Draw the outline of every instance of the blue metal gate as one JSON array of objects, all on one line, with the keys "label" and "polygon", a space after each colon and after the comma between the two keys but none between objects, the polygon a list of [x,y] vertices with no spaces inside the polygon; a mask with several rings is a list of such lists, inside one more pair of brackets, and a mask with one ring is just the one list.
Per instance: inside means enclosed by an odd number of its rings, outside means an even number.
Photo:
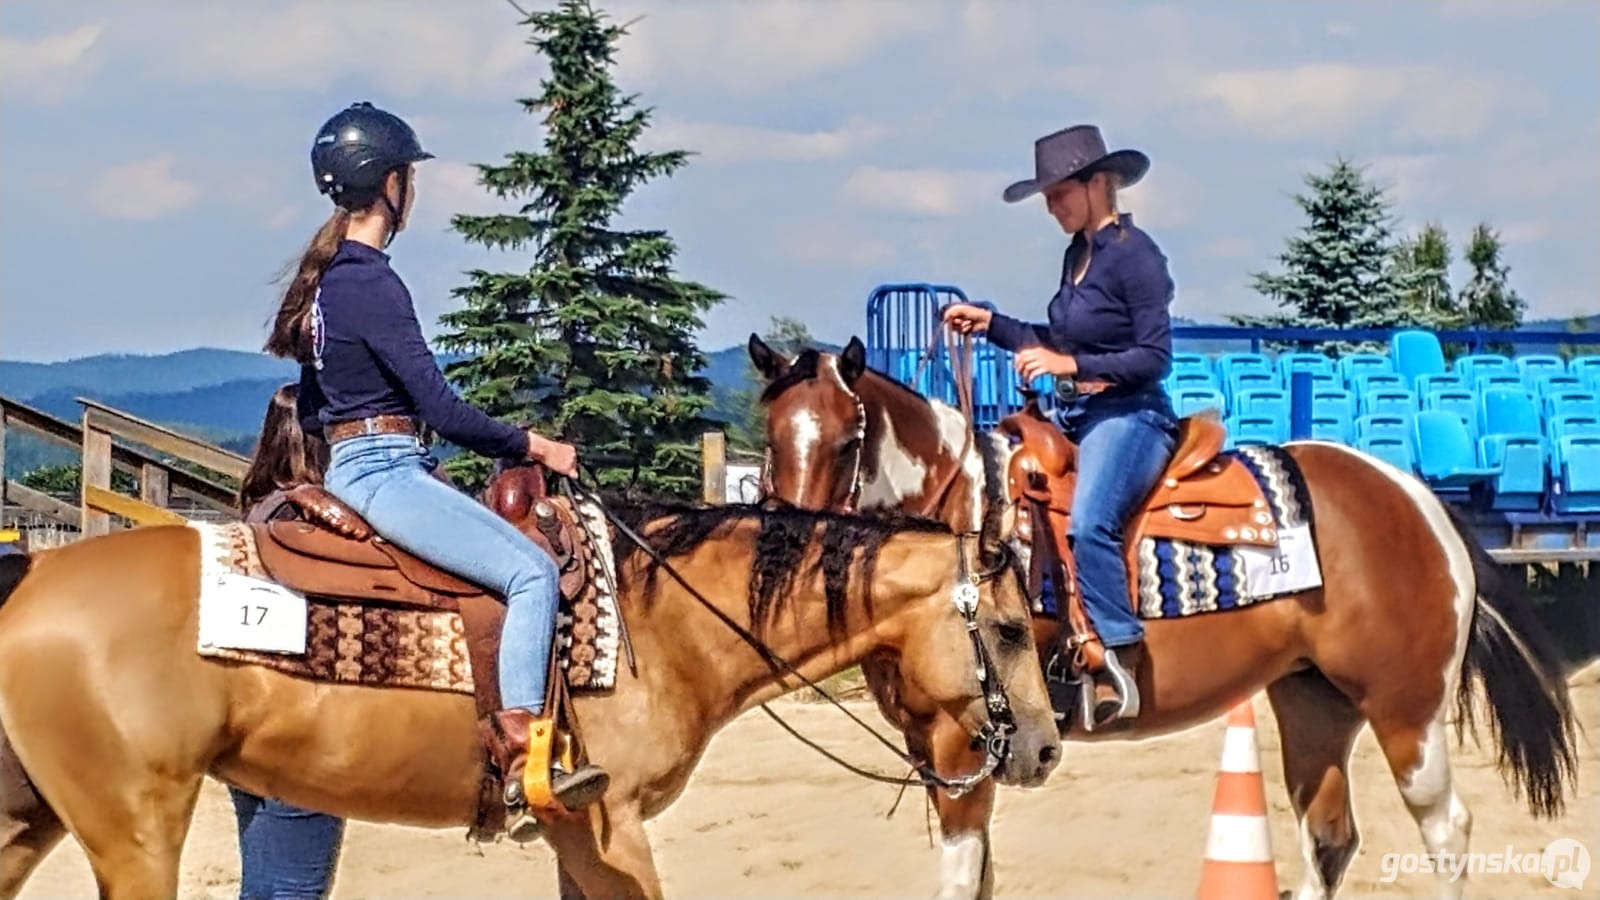
[{"label": "blue metal gate", "polygon": [[[867,364],[926,396],[954,404],[956,397],[951,366],[943,339],[933,340],[942,307],[954,302],[971,303],[993,309],[989,302],[971,300],[958,286],[921,283],[882,284],[871,292],[867,304]],[[1000,419],[1021,407],[1020,380],[1012,367],[1012,355],[977,335],[974,344],[974,421],[979,430],[995,428]],[[1033,387],[1046,393],[1040,399],[1048,410],[1053,378],[1038,378]],[[931,341],[933,357],[918,380],[917,372]]]}]

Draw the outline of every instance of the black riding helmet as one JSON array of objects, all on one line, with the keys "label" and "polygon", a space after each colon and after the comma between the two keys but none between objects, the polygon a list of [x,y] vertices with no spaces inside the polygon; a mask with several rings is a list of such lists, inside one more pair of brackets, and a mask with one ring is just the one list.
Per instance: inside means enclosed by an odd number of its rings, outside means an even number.
[{"label": "black riding helmet", "polygon": [[381,196],[391,213],[391,228],[398,223],[400,210],[404,205],[407,186],[403,184],[399,209],[382,192],[385,179],[391,171],[435,156],[422,148],[414,130],[399,117],[363,101],[354,104],[330,118],[318,131],[310,155],[315,180],[320,192],[328,196],[339,206],[353,210],[365,208]]}]

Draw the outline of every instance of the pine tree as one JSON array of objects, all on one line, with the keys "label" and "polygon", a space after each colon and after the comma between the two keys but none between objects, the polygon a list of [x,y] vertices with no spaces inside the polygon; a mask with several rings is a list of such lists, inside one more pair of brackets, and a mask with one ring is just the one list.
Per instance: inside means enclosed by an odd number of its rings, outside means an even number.
[{"label": "pine tree", "polygon": [[[1390,260],[1392,244],[1388,202],[1379,188],[1367,182],[1361,170],[1340,157],[1322,175],[1308,174],[1304,181],[1311,191],[1294,198],[1309,220],[1300,233],[1287,239],[1285,251],[1278,257],[1285,269],[1281,274],[1252,273],[1252,286],[1257,292],[1276,301],[1284,311],[1264,316],[1230,316],[1238,324],[1335,328],[1383,327],[1402,323],[1398,286]],[[1325,342],[1324,348],[1337,351],[1378,348],[1376,342]]]},{"label": "pine tree", "polygon": [[[526,113],[543,116],[543,149],[507,153],[504,165],[478,165],[480,183],[496,196],[522,201],[518,214],[452,217],[452,227],[472,243],[499,250],[531,253],[529,269],[519,272],[469,271],[467,284],[452,292],[465,306],[441,318],[452,331],[439,338],[442,347],[472,355],[448,369],[467,399],[500,418],[521,421],[577,444],[581,463],[594,470],[604,485],[692,497],[699,487],[698,439],[710,401],[705,359],[692,338],[704,313],[725,298],[718,291],[673,277],[674,243],[663,230],[619,230],[612,225],[628,195],[651,179],[670,175],[687,163],[687,151],[644,152],[636,148],[653,112],[620,91],[612,75],[616,45],[627,32],[585,0],[561,0],[555,9],[526,14],[520,25],[532,28],[528,43],[549,61],[550,71],[538,96],[517,101]],[[490,463],[463,455],[451,464],[452,475],[468,485],[482,483]]]},{"label": "pine tree", "polygon": [[1461,328],[1464,317],[1450,286],[1448,277],[1451,255],[1447,233],[1441,225],[1429,224],[1414,236],[1400,241],[1393,254],[1392,264],[1404,318],[1409,324],[1433,330]]},{"label": "pine tree", "polygon": [[[730,448],[759,452],[766,446],[767,414],[759,400],[766,380],[747,357],[744,378],[745,387],[733,395],[730,406],[739,413],[739,418],[730,424],[728,437]],[[801,350],[814,345],[814,340],[806,325],[797,319],[784,316],[773,316],[761,338],[770,348],[791,358]]]}]

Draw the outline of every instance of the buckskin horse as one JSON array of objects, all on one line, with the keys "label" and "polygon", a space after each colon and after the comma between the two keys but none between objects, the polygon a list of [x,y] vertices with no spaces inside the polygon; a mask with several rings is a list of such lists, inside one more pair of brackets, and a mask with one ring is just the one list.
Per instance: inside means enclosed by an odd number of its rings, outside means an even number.
[{"label": "buckskin horse", "polygon": [[[201,540],[194,524],[129,529],[32,555],[0,558],[0,898],[14,898],[37,863],[69,832],[84,848],[103,897],[175,896],[183,844],[202,781],[208,775],[252,792],[347,818],[435,827],[472,824],[486,758],[470,696],[434,690],[393,690],[308,680],[262,666],[219,661],[197,654]],[[1056,763],[1060,745],[1032,644],[1021,577],[1005,553],[996,518],[978,540],[927,520],[878,521],[803,511],[734,507],[704,509],[611,506],[649,545],[617,541],[618,602],[638,665],[619,667],[612,690],[571,695],[571,712],[587,756],[610,771],[610,787],[594,807],[547,821],[544,835],[558,854],[561,894],[570,897],[659,896],[662,891],[643,824],[679,797],[713,734],[743,711],[801,685],[844,669],[870,654],[892,654],[909,703],[919,716],[939,713],[980,735],[995,728],[996,700],[1013,733],[993,777],[1022,786],[1041,784]]]},{"label": "buckskin horse", "polygon": [[[1429,852],[1466,853],[1472,815],[1452,782],[1445,725],[1453,710],[1458,734],[1474,725],[1474,702],[1486,698],[1501,775],[1537,818],[1558,816],[1575,775],[1575,723],[1557,657],[1533,613],[1523,585],[1511,580],[1441,501],[1413,477],[1342,445],[1309,441],[1283,447],[1300,474],[1322,586],[1226,610],[1146,621],[1147,657],[1136,678],[1144,702],[1137,718],[1088,734],[1076,720],[1062,733],[1065,740],[1143,740],[1202,724],[1264,687],[1280,728],[1285,779],[1296,816],[1305,871],[1298,898],[1333,896],[1360,842],[1350,799],[1347,764],[1358,730],[1369,723]],[[970,443],[954,436],[950,407],[929,400],[864,365],[864,348],[854,339],[840,355],[808,349],[787,360],[751,336],[750,357],[769,380],[763,395],[769,420],[764,485],[772,501],[812,509],[877,509],[938,515],[958,530],[970,527],[975,509],[939,498],[980,497],[1022,513],[1017,483],[1049,456],[1029,444],[981,465],[978,457],[993,454],[992,434]],[[990,896],[994,885],[988,831],[995,793],[991,785],[954,799],[930,787],[944,839],[942,896]],[[965,739],[948,719],[907,714],[892,666],[863,667],[884,716],[904,732],[908,747],[956,768],[965,765]],[[1070,469],[1070,445],[1051,422],[1023,414],[1007,418],[1001,430],[1055,442],[1045,466]],[[1035,608],[1035,634],[1042,659],[1052,652],[1061,623]],[[1188,464],[1200,473],[1221,471],[1229,457],[1206,453]],[[1440,893],[1459,897],[1465,883],[1440,876]],[[1186,424],[1184,435],[1215,435],[1221,425]],[[1056,508],[1034,530],[1060,525]],[[955,472],[951,485],[941,488],[940,472]]]}]

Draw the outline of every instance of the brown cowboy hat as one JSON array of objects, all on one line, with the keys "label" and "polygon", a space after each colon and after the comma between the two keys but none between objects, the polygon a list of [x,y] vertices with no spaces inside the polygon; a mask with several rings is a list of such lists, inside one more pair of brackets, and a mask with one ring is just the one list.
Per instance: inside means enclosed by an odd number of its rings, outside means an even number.
[{"label": "brown cowboy hat", "polygon": [[1006,188],[1003,194],[1004,202],[1015,203],[1069,178],[1076,177],[1086,178],[1099,170],[1113,171],[1120,176],[1120,185],[1127,188],[1140,180],[1149,168],[1150,159],[1138,150],[1124,149],[1109,153],[1098,127],[1082,123],[1039,138],[1034,144],[1035,176],[1031,179],[1019,181]]}]

